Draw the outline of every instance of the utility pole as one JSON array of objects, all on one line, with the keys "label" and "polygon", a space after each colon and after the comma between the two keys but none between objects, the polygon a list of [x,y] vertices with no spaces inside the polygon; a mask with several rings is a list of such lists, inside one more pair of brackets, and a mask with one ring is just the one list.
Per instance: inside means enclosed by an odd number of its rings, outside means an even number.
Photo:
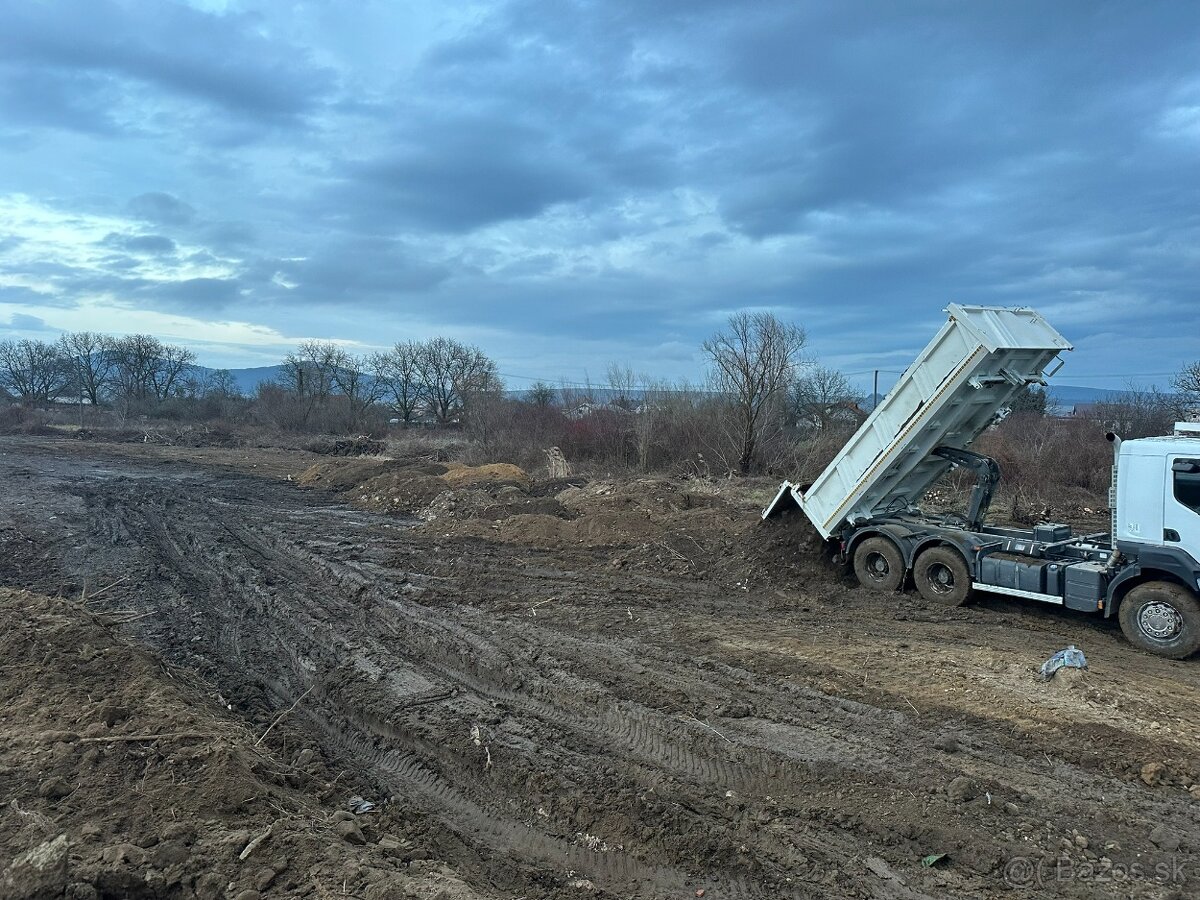
[{"label": "utility pole", "polygon": [[872,411],[875,409],[878,403],[878,382],[879,370],[875,368],[874,373],[873,389],[872,398]]},{"label": "utility pole", "polygon": [[79,400],[78,399],[79,409],[79,427],[82,432],[84,426],[83,400],[84,388],[82,378],[82,365],[79,357],[75,357],[76,380],[77,380]]}]

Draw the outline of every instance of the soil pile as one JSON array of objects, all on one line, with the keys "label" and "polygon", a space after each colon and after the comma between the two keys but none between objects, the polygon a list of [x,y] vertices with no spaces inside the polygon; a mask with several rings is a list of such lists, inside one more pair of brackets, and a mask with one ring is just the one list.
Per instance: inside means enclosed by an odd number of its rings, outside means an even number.
[{"label": "soil pile", "polygon": [[499,501],[503,505],[528,494],[533,483],[529,475],[517,466],[509,464],[491,464],[475,467],[454,463],[440,463],[417,460],[340,459],[317,462],[294,478],[302,486],[317,487],[339,493],[348,501],[369,510],[419,516],[430,521],[441,518],[472,518]]},{"label": "soil pile", "polygon": [[352,789],[326,768],[319,752],[300,743],[280,752],[279,729],[264,743],[219,705],[217,695],[133,648],[78,604],[0,588],[0,656],[5,662],[0,688],[0,793],[0,897],[140,898],[145,897],[253,898],[284,895],[385,897],[476,896],[407,841],[388,833],[389,812],[355,814],[345,808]]},{"label": "soil pile", "polygon": [[744,480],[651,477],[589,481],[581,477],[536,482],[519,467],[503,463],[475,466],[370,460],[333,460],[316,463],[297,478],[300,484],[333,490],[356,505],[376,511],[416,516],[447,536],[457,536],[554,551],[571,549],[604,552],[608,567],[693,577],[716,577],[740,585],[780,580],[811,584],[814,579],[837,582],[840,574],[828,564],[828,549],[801,514],[765,523],[757,516],[762,485]]},{"label": "soil pile", "polygon": [[528,492],[532,485],[532,480],[526,472],[517,466],[511,464],[499,463],[488,464],[474,467],[456,463],[449,463],[445,472],[440,476],[445,482],[453,487],[485,486],[491,488],[496,488],[511,485]]},{"label": "soil pile", "polygon": [[743,587],[755,582],[840,583],[840,572],[830,564],[828,547],[803,516],[796,514],[762,523],[746,482],[699,479],[644,478],[627,480],[605,480],[567,486],[552,497],[555,505],[539,507],[531,500],[486,503],[474,497],[474,514],[464,514],[460,503],[453,533],[528,547],[555,550],[571,548],[606,551],[609,567],[701,578],[716,577]]}]

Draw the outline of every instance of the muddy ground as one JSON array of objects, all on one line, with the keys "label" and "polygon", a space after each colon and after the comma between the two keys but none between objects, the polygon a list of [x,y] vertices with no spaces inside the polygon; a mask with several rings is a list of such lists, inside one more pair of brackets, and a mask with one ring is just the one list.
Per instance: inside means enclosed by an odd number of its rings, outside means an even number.
[{"label": "muddy ground", "polygon": [[[224,896],[661,897],[999,897],[1025,891],[1083,897],[1195,897],[1200,865],[1200,661],[1166,662],[1132,650],[1113,623],[1015,601],[982,600],[961,609],[931,608],[913,596],[868,594],[825,567],[797,524],[756,521],[765,483],[619,479],[547,483],[500,467],[482,474],[432,460],[327,460],[297,451],[107,445],[45,438],[0,438],[0,585],[37,592],[0,596],[3,619],[0,862],[30,852],[63,856],[70,896]],[[1037,665],[1070,642],[1088,653],[1089,673],[1038,682]],[[244,841],[270,828],[274,836],[243,861]],[[215,770],[239,789],[237,804],[216,787]]]}]

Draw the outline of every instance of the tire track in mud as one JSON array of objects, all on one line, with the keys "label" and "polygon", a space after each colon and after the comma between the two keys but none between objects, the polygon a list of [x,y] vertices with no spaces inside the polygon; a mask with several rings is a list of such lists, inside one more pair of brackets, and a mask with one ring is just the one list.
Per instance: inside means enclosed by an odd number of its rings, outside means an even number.
[{"label": "tire track in mud", "polygon": [[[152,493],[130,503],[131,485],[119,485],[122,502],[103,504],[103,519],[120,521],[123,534],[137,535],[140,546],[179,577],[181,595],[206,596],[220,613],[217,650],[231,653],[230,674],[249,673],[283,704],[307,690],[321,665],[337,648],[328,646],[353,619],[362,618],[362,595],[377,592],[370,582],[352,571],[289,549],[290,540],[277,538],[265,521],[252,530],[240,523],[215,519],[218,528],[226,532],[257,561],[259,578],[264,571],[291,578],[285,602],[277,591],[252,590],[241,575],[244,564],[232,562],[227,548],[211,559],[196,552],[206,542],[195,526],[204,519],[203,502],[176,516],[190,501],[176,500],[166,503]],[[619,893],[669,891],[696,879],[670,866],[649,864],[624,851],[597,852],[487,811],[426,765],[419,755],[381,746],[380,737],[392,743],[404,737],[397,730],[373,728],[353,712],[353,701],[340,698],[336,689],[316,691],[320,716],[309,715],[324,736],[325,742],[443,821],[470,843],[481,843],[491,851],[511,853],[554,871],[581,871],[598,886]],[[473,636],[410,602],[398,609],[410,619],[402,630],[418,644],[444,648],[448,641],[463,641],[475,651],[491,649],[488,640]],[[429,667],[439,676],[484,700],[499,699],[518,705],[520,693],[496,688],[488,668],[471,672],[443,664]],[[713,896],[742,897],[753,892],[738,880],[708,878],[704,880]],[[677,749],[674,753],[659,753],[657,761],[696,771],[703,769],[694,755]],[[351,601],[329,608],[308,599],[314,596],[330,597],[330,586],[340,589]],[[567,722],[549,703],[527,705],[546,722]],[[170,523],[174,518],[187,524],[187,535],[179,534]],[[280,658],[292,661],[286,673],[277,666]],[[339,621],[328,613],[332,608],[345,614]],[[327,629],[325,643],[317,638],[318,629]],[[258,628],[260,615],[268,627]]]},{"label": "tire track in mud", "polygon": [[[624,735],[637,760],[653,771],[667,771],[703,786],[749,793],[784,788],[785,770],[803,782],[808,782],[806,765],[743,745],[737,747],[740,758],[732,758],[716,742],[727,738],[690,732],[680,741],[671,733],[688,730],[663,716],[634,706],[614,711],[591,698],[591,712],[573,713],[570,695],[539,701],[534,694],[503,688],[506,672],[478,661],[494,656],[511,664],[513,652],[500,650],[491,639],[469,632],[461,623],[444,620],[444,614],[386,592],[387,607],[376,598],[371,610],[393,608],[401,615],[390,623],[406,637],[409,655],[423,656],[431,641],[442,661],[425,660],[425,665],[443,678],[484,700],[505,702],[538,720],[585,736],[596,754],[610,753],[614,732]],[[623,854],[580,853],[580,848],[489,814],[419,762],[417,755],[400,756],[380,743],[351,711],[351,702],[338,702],[335,695],[325,691],[322,698],[333,705],[326,719],[342,723],[340,728],[325,727],[326,741],[377,773],[399,777],[401,789],[426,799],[426,807],[472,843],[482,841],[494,850],[514,852],[568,871],[587,865],[586,872],[598,885],[619,891],[630,889],[629,872],[636,872],[641,883],[661,887],[683,883],[679,874],[666,868],[648,868]],[[293,601],[274,618],[294,629],[314,612],[308,598],[332,582],[354,600],[340,609],[351,618],[361,618],[363,595],[380,592],[373,581],[323,558],[314,560],[268,531],[240,534],[238,543],[254,548],[254,555],[295,576],[312,571],[323,573],[317,582],[289,597]],[[315,658],[324,650],[307,628],[301,631],[307,642],[277,638],[275,650],[256,648],[255,658],[293,657],[294,648],[308,643]],[[163,535],[168,554],[182,567],[195,568],[174,537]],[[446,663],[445,645],[469,649],[471,659],[454,666]],[[713,895],[744,896],[749,890],[736,881]],[[690,677],[667,668],[660,670],[666,680],[686,685]],[[548,636],[508,635],[510,641],[545,642]],[[292,692],[279,691],[281,703],[300,693],[301,683]],[[259,672],[259,680],[275,686],[274,673]],[[788,855],[781,847],[770,854],[780,860]],[[774,885],[768,892],[775,897],[787,893]],[[827,749],[821,756],[832,759],[837,753]],[[239,631],[231,636],[240,650]],[[245,650],[238,655],[247,666]]]},{"label": "tire track in mud", "polygon": [[[134,626],[170,658],[201,666],[218,685],[230,685],[245,709],[272,713],[316,686],[297,716],[329,751],[426,813],[468,850],[446,858],[480,884],[525,882],[528,896],[547,896],[546,873],[578,872],[610,895],[656,896],[703,884],[711,897],[824,896],[835,879],[838,894],[900,895],[901,887],[872,870],[846,863],[872,852],[901,867],[931,843],[953,839],[962,862],[935,893],[988,897],[999,887],[987,860],[1005,849],[1003,816],[984,808],[948,808],[939,786],[964,771],[1016,797],[1027,792],[1042,804],[1036,815],[1075,823],[1091,815],[1124,841],[1129,828],[1083,798],[1106,793],[1123,804],[1114,814],[1166,821],[1193,842],[1200,834],[1180,804],[1061,762],[1047,767],[999,742],[984,723],[962,722],[965,750],[952,759],[934,751],[928,724],[894,711],[834,697],[779,675],[738,667],[676,642],[674,620],[686,616],[697,629],[743,613],[706,585],[529,566],[520,549],[468,546],[478,578],[403,572],[387,567],[389,551],[409,538],[366,514],[350,513],[284,486],[245,478],[121,477],[114,473],[78,484],[90,548],[133,575],[120,599],[154,615]],[[486,604],[501,589],[518,600],[575,591],[589,602],[537,617]],[[639,632],[603,632],[599,613],[623,610],[636,592]],[[705,712],[736,698],[753,704],[752,716],[708,722]],[[477,723],[496,763],[488,770],[468,736]],[[579,841],[580,832],[596,834],[615,849],[598,851]],[[540,796],[553,798],[544,817],[534,811]],[[922,895],[909,868],[910,896]]]}]

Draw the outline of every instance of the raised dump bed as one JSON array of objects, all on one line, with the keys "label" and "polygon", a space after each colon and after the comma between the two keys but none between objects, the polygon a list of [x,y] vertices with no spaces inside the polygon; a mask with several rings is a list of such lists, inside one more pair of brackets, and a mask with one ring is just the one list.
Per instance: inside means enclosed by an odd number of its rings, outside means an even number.
[{"label": "raised dump bed", "polygon": [[845,524],[915,508],[924,494],[953,464],[948,460],[930,453],[938,447],[964,449],[980,435],[1020,389],[1029,384],[1041,384],[1058,369],[1046,370],[1059,353],[1073,346],[1033,309],[948,305],[948,321],[817,479],[804,491],[787,481],[763,514],[763,518],[798,504],[821,535],[828,540]]}]

